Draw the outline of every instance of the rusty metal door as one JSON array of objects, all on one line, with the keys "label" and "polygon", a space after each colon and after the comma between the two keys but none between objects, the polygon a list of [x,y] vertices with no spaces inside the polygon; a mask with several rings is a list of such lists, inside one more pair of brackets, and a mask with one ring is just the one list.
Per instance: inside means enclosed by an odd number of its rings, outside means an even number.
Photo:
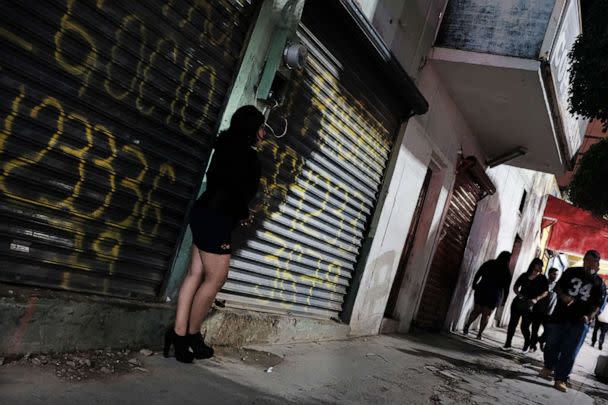
[{"label": "rusty metal door", "polygon": [[453,191],[434,257],[432,262],[414,323],[418,327],[433,330],[440,330],[443,326],[458,278],[461,264],[478,202],[483,197],[483,190],[476,181],[472,173],[461,166],[455,180]]},{"label": "rusty metal door", "polygon": [[1,281],[122,296],[155,296],[172,259],[178,237],[184,226],[186,210],[200,183],[223,105],[236,71],[249,27],[251,6],[239,0],[204,1],[168,0],[133,1],[17,0],[4,2],[1,16],[0,109],[2,130],[0,137],[0,277]]}]

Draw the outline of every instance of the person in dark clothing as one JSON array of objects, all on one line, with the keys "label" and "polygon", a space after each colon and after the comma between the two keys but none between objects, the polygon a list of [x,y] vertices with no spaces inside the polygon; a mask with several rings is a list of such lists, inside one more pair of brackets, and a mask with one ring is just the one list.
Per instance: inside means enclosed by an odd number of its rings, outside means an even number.
[{"label": "person in dark clothing", "polygon": [[559,273],[559,269],[552,268],[547,271],[548,277],[548,295],[544,298],[538,301],[536,305],[534,305],[532,313],[532,324],[530,344],[530,351],[537,351],[537,343],[540,344],[541,350],[544,350],[544,344],[546,337],[543,329],[543,335],[539,337],[538,332],[541,325],[545,328],[545,324],[548,318],[552,314],[557,302],[557,295],[554,290],[555,286],[556,286]]},{"label": "person in dark clothing", "polygon": [[526,273],[522,274],[516,281],[513,288],[516,296],[511,305],[511,314],[507,332],[507,336],[505,344],[502,349],[506,351],[511,350],[512,339],[515,333],[518,324],[521,317],[521,330],[524,337],[523,353],[529,350],[531,339],[531,333],[530,328],[532,320],[532,308],[538,301],[544,298],[548,295],[548,280],[542,273],[543,261],[537,258],[532,260]]},{"label": "person in dark clothing", "polygon": [[605,294],[605,287],[601,278],[596,274],[599,269],[600,257],[598,251],[590,250],[585,255],[583,262],[583,267],[576,267],[567,269],[559,280],[555,289],[558,296],[557,305],[546,326],[547,330],[547,340],[544,353],[544,367],[539,374],[542,378],[550,379],[551,373],[555,372],[555,388],[563,392],[567,392],[567,382],[577,356],[587,334],[590,322],[595,316],[603,302]]},{"label": "person in dark clothing", "polygon": [[205,191],[193,206],[189,222],[193,240],[191,265],[179,291],[174,328],[169,329],[165,336],[164,354],[167,358],[171,344],[175,349],[175,356],[178,361],[189,363],[195,358],[199,359],[213,357],[213,349],[205,344],[200,332],[201,325],[219,291],[227,278],[231,253],[231,234],[236,225],[247,226],[254,220],[247,207],[259,188],[261,169],[256,147],[265,137],[264,116],[255,106],[242,106],[232,116],[229,128],[219,135],[214,146],[214,153],[206,174],[207,186]]},{"label": "person in dark clothing", "polygon": [[[598,348],[600,351],[603,349],[603,345],[605,338],[605,336],[608,331],[608,294],[606,294],[602,308],[598,313],[595,319],[594,331],[593,332],[591,346],[594,347],[597,340],[598,343]],[[599,330],[599,340],[597,339],[598,335]]]},{"label": "person in dark clothing", "polygon": [[509,268],[509,264],[511,256],[511,252],[502,251],[496,259],[484,263],[480,268],[476,274],[473,281],[474,299],[474,308],[463,330],[463,334],[467,335],[471,324],[481,315],[480,327],[478,332],[477,339],[481,339],[484,331],[487,325],[491,314],[497,306],[504,302],[506,298],[511,280],[511,274]]}]

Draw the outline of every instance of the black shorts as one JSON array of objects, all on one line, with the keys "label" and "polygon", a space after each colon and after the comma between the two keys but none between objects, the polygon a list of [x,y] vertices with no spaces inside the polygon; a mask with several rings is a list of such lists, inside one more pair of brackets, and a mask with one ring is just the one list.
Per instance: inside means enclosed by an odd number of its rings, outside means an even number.
[{"label": "black shorts", "polygon": [[488,308],[494,309],[498,306],[500,297],[500,293],[493,291],[488,291],[484,289],[475,290],[474,297],[474,303],[481,306]]},{"label": "black shorts", "polygon": [[231,247],[231,235],[235,222],[232,218],[212,211],[207,208],[196,205],[192,209],[189,222],[193,238],[193,243],[199,250],[210,253],[219,254],[229,254],[232,252]]}]

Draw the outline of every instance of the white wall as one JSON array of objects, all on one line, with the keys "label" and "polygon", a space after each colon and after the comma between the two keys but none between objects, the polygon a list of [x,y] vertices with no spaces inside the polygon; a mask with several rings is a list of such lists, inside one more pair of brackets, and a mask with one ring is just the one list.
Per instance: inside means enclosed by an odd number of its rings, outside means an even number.
[{"label": "white wall", "polygon": [[[461,266],[459,278],[445,325],[448,330],[461,330],[473,304],[473,297],[471,287],[474,275],[483,262],[494,258],[503,250],[511,251],[517,234],[522,238],[522,246],[518,261],[515,265],[512,284],[518,275],[526,271],[529,264],[536,254],[540,244],[541,229],[540,224],[546,201],[546,195],[558,193],[556,181],[553,175],[503,165],[486,171],[498,190],[495,194],[487,197],[479,203]],[[524,189],[527,193],[526,202],[522,213],[518,212]],[[505,307],[509,309],[509,304],[513,297],[512,292]],[[503,312],[503,319],[508,319],[509,311]]]},{"label": "white wall", "polygon": [[437,180],[441,185],[439,190],[431,186],[429,190],[430,195],[425,204],[421,218],[421,222],[406,269],[396,310],[399,321],[398,331],[404,333],[409,330],[411,323],[417,312],[419,302],[421,298],[441,226],[455,177],[455,170],[460,154],[465,157],[474,155],[481,162],[485,161],[485,157],[462,115],[435,71],[432,64],[426,64],[419,77],[419,87],[430,105],[429,112],[423,116],[415,118],[423,129],[426,138],[432,146],[434,155],[438,157],[439,164],[443,166],[443,170],[436,174]]},{"label": "white wall", "polygon": [[[433,177],[428,191],[411,255],[408,260],[395,311],[399,321],[398,332],[407,332],[415,315],[424,287],[455,176],[455,169],[460,155],[477,157],[480,162],[485,162],[486,158],[467,123],[445,87],[431,62],[426,63],[425,58],[433,43],[446,0],[425,1],[421,0],[360,0],[362,7],[409,74],[416,78],[418,87],[429,103],[429,111],[424,116],[414,117],[408,123],[397,153],[393,157],[394,173],[388,181],[387,196],[375,220],[374,237],[354,304],[350,323],[353,335],[366,335],[378,333],[422,184],[428,167],[433,168]],[[462,265],[461,274],[446,325],[456,326],[461,324],[471,301],[469,289],[474,273],[482,262],[493,257],[501,250],[511,250],[515,236],[518,232],[524,241],[516,272],[524,271],[533,256],[539,239],[541,213],[544,208],[544,194],[555,189],[552,176],[504,166],[490,170],[489,174],[497,188],[497,193],[480,203]],[[518,209],[523,188],[529,191],[529,202],[521,218]]]},{"label": "white wall", "polygon": [[382,37],[384,41],[391,49],[404,68],[413,78],[417,77],[429,51],[432,46],[448,0],[356,0],[365,14]]},{"label": "white wall", "polygon": [[402,141],[396,154],[394,171],[389,183],[387,196],[381,209],[374,236],[355,301],[350,322],[352,335],[370,335],[378,333],[401,253],[411,221],[418,195],[422,185],[431,156],[431,150],[422,133],[415,123],[410,123],[405,129]]},{"label": "white wall", "polygon": [[433,174],[428,195],[402,289],[403,300],[398,301],[396,311],[400,316],[400,330],[405,331],[408,327],[421,294],[445,208],[452,186],[459,154],[474,155],[483,161],[480,150],[466,123],[430,63],[420,74],[419,87],[430,105],[428,113],[410,120],[396,155],[395,172],[389,180],[387,197],[382,206],[371,246],[353,308],[350,324],[353,335],[365,335],[378,333],[384,314],[385,308],[427,168],[432,164]]}]

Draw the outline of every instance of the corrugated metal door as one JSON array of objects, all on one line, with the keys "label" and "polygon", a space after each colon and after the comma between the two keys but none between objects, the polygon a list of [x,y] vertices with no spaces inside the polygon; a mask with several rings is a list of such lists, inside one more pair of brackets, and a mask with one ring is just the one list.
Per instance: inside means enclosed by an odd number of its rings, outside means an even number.
[{"label": "corrugated metal door", "polygon": [[189,202],[193,199],[208,158],[219,115],[237,67],[249,24],[249,6],[235,0],[216,1],[154,0],[143,2],[126,1],[24,0],[5,2],[0,18],[1,57],[0,70],[2,129],[0,136],[0,279],[4,281],[124,296],[155,296],[171,261]]},{"label": "corrugated metal door", "polygon": [[454,290],[457,282],[461,264],[478,202],[484,193],[469,171],[461,169],[457,175],[445,220],[440,235],[440,239],[429,272],[415,321],[416,326],[427,329],[436,330],[441,329],[446,317]]},{"label": "corrugated metal door", "polygon": [[[257,220],[253,228],[243,238],[246,244],[234,253],[228,280],[221,295],[231,305],[272,311],[295,313],[324,318],[338,317],[376,201],[398,123],[396,115],[387,104],[389,99],[380,96],[383,83],[377,84],[373,73],[364,64],[366,59],[357,54],[356,45],[344,32],[345,37],[321,36],[328,31],[314,26],[313,20],[322,18],[308,15],[305,7],[303,23],[298,32],[299,39],[309,48],[308,66],[292,80],[292,86],[282,111],[288,121],[288,134],[282,139],[269,138],[262,148],[263,174],[261,199],[256,204]],[[278,132],[282,124],[280,119],[269,122]]]}]

